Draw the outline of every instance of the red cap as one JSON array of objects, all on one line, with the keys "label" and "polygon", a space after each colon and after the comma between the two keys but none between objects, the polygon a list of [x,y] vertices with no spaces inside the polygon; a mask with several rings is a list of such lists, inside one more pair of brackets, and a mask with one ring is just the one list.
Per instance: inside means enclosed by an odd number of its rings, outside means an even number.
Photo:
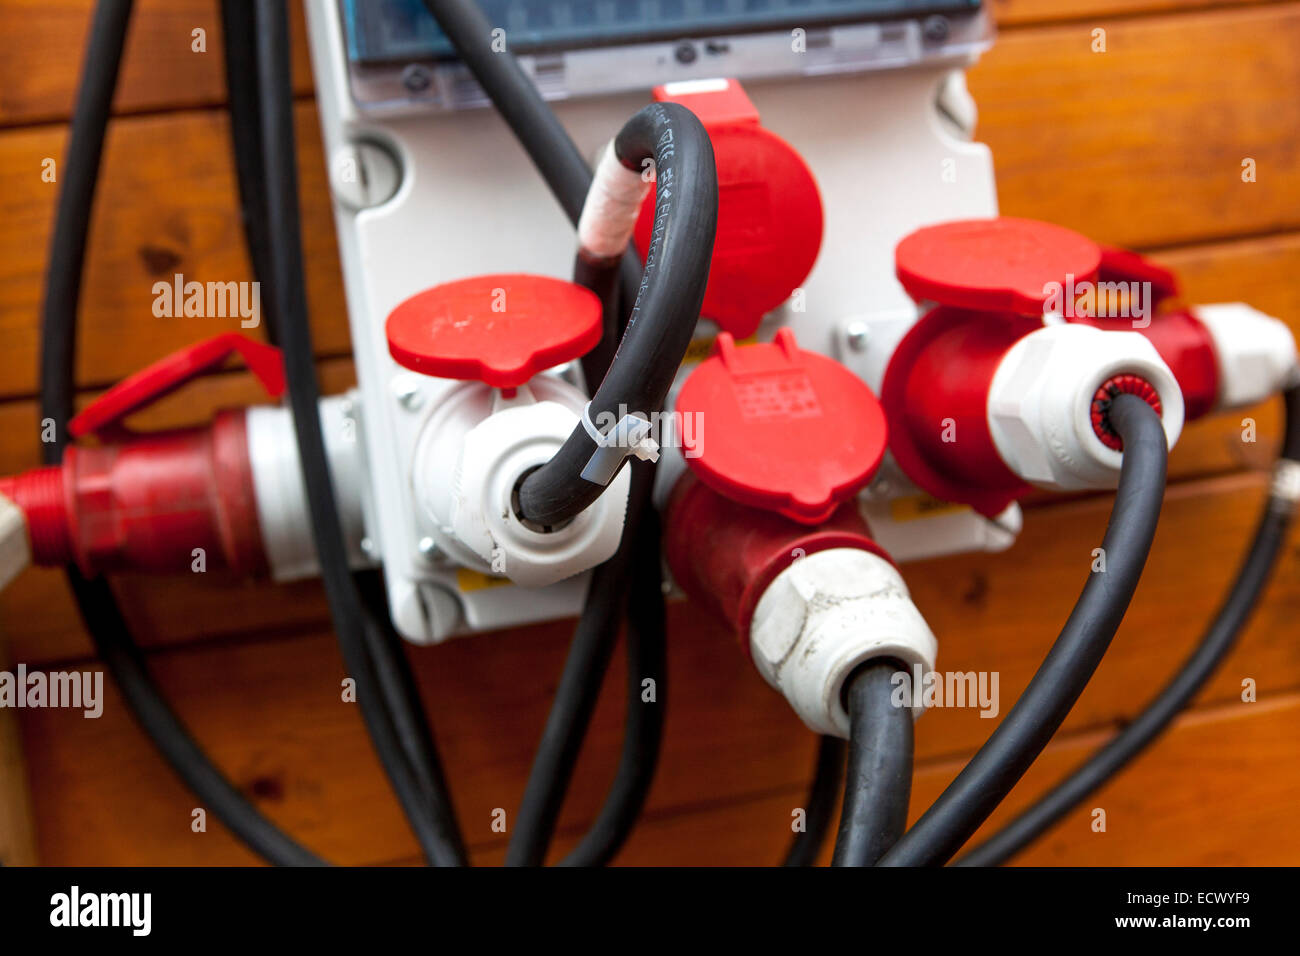
[{"label": "red cap", "polygon": [[1072,230],[1039,221],[1004,217],[991,219],[953,221],[915,231],[903,239],[896,248],[896,274],[913,299],[974,310],[1040,315],[1051,294],[1049,284],[1064,285],[1069,275],[1077,282],[1094,280],[1101,260],[1099,245]]},{"label": "red cap", "polygon": [[679,393],[675,409],[691,423],[682,429],[686,461],[701,480],[717,492],[740,503],[772,511],[808,525],[821,522],[869,481],[881,461],[888,441],[884,411],[869,388],[847,368],[824,356],[799,349],[789,328],[779,330],[774,343],[737,347],[729,334],[719,335],[716,354],[693,370]]},{"label": "red cap", "polygon": [[524,384],[539,372],[583,355],[599,342],[602,332],[602,306],[597,296],[586,288],[555,278],[522,274],[486,275],[442,284],[412,296],[397,306],[388,317],[386,331],[391,356],[402,366],[435,377],[481,381],[496,388],[513,388]]},{"label": "red cap", "polygon": [[[756,331],[762,316],[783,303],[810,273],[819,251],[823,228],[822,205],[815,180],[801,157],[788,143],[760,125],[759,114],[737,80],[719,80],[672,84],[654,89],[654,100],[678,102],[696,114],[708,132],[713,146],[719,182],[718,222],[709,280],[700,314],[738,338],[747,338]],[[648,249],[654,220],[655,191],[652,187],[641,210],[634,237],[642,254]]]}]

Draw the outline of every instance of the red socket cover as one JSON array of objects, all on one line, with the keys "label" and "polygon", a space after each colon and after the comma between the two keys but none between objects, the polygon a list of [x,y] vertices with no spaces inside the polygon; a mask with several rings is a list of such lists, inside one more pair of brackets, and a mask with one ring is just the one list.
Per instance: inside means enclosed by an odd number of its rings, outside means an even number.
[{"label": "red socket cover", "polygon": [[682,429],[685,458],[695,474],[713,490],[741,504],[773,511],[805,524],[821,523],[869,481],[881,462],[888,440],[884,412],[870,389],[848,369],[827,357],[799,349],[790,329],[780,329],[774,343],[737,347],[730,334],[719,335],[716,353],[693,371],[682,387],[676,403],[677,412],[691,421]]},{"label": "red socket cover", "polygon": [[1051,296],[1050,283],[1064,284],[1070,275],[1076,283],[1095,279],[1101,260],[1101,248],[1091,240],[1064,227],[1028,219],[1002,218],[954,221],[920,229],[905,237],[896,248],[896,276],[913,299],[978,311],[1039,315]]},{"label": "red socket cover", "polygon": [[522,274],[486,275],[443,284],[421,292],[399,304],[388,317],[386,331],[391,356],[402,366],[435,377],[481,381],[496,388],[515,388],[546,369],[582,356],[599,342],[602,332],[602,306],[597,296],[586,288],[555,278]]},{"label": "red socket cover", "polygon": [[[653,92],[655,100],[677,102],[694,112],[708,131],[713,146],[719,182],[718,222],[709,280],[700,314],[737,338],[748,338],[756,331],[762,316],[784,302],[809,274],[819,252],[823,229],[823,209],[816,183],[804,160],[788,143],[760,125],[759,113],[736,80],[712,80],[659,86]],[[641,211],[634,236],[643,256],[649,246],[654,219],[655,192],[652,188]]]}]

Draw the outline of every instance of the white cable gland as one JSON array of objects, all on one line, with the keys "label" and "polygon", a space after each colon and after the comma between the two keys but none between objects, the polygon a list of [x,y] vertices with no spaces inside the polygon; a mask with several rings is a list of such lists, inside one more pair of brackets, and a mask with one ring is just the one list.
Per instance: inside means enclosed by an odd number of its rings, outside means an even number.
[{"label": "white cable gland", "polygon": [[[439,547],[461,563],[503,576],[524,587],[544,587],[591,568],[615,554],[621,538],[630,483],[629,471],[621,472],[593,504],[563,526],[547,530],[528,526],[516,515],[514,497],[517,484],[526,473],[550,460],[581,420],[570,404],[580,393],[558,380],[543,382],[540,376],[509,399],[479,383],[466,384],[444,405],[449,414],[432,417],[419,444],[414,475],[416,495],[438,531]],[[535,399],[533,388],[560,401]]]},{"label": "white cable gland", "polygon": [[1219,380],[1215,406],[1218,411],[1252,406],[1289,386],[1297,363],[1296,342],[1289,328],[1282,322],[1243,303],[1226,303],[1194,307],[1192,314],[1204,324],[1213,341]]},{"label": "white cable gland", "polygon": [[[850,719],[842,701],[845,681],[861,664],[875,658],[893,658],[913,672],[919,666],[922,679],[934,669],[938,642],[913,602],[899,572],[888,560],[868,551],[851,548],[828,549],[797,560],[772,580],[755,607],[749,637],[752,658],[766,682],[785,696],[802,721],[814,732],[848,738]],[[905,696],[900,687],[898,700],[912,704],[914,719],[923,711],[920,694]]]},{"label": "white cable gland", "polygon": [[1162,421],[1169,449],[1176,445],[1184,420],[1184,401],[1175,378],[1149,341],[1138,332],[1105,331],[1084,325],[1066,323],[1043,327],[1022,338],[1006,353],[995,373],[988,396],[988,421],[995,446],[1007,466],[1024,480],[1048,489],[1067,490],[1116,487],[1122,461],[1122,452],[1107,446],[1093,428],[1090,406],[1099,387],[1115,376],[1133,374],[1153,386],[1160,400]]}]

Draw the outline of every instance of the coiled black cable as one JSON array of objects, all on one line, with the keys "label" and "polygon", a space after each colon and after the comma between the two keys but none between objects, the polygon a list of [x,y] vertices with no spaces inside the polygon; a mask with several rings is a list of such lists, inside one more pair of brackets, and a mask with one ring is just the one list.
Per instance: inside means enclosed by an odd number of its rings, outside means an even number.
[{"label": "coiled black cable", "polygon": [[[592,181],[592,174],[577,147],[511,54],[491,49],[492,26],[473,0],[424,0],[461,60],[466,64],[531,159],[572,224],[576,225]],[[592,829],[563,863],[576,865],[607,860],[623,842],[650,785],[658,751],[664,710],[662,703],[655,709],[641,708],[638,714],[629,713],[618,774]],[[617,290],[611,288],[612,264],[575,263],[575,280],[595,290],[605,305],[605,334],[617,324],[620,336],[641,288],[641,272],[631,248],[618,265]],[[628,685],[645,674],[644,665],[663,656],[664,632],[645,627],[636,635],[629,628]],[[546,805],[542,813],[525,813],[523,818],[552,826],[569,779],[568,773],[557,773],[544,779],[530,773],[530,782],[539,781],[528,804]],[[589,674],[589,681],[599,682],[609,661],[605,641],[574,639],[565,670]],[[597,599],[594,587],[577,634],[608,634],[608,623],[598,620],[601,615],[618,612],[618,604]],[[588,692],[571,681],[561,686],[552,707],[553,714],[591,713],[577,698]],[[583,359],[583,369],[589,384],[605,377],[611,359],[609,343],[605,342]],[[659,601],[658,620],[662,621],[662,595],[650,594],[650,578],[637,574],[631,584],[643,607]],[[540,863],[550,839],[550,832],[528,835],[529,860]],[[538,754],[538,760],[556,767],[547,754],[570,750],[573,745],[558,745]],[[586,723],[567,719],[568,733],[581,741]],[[646,564],[658,567],[658,538],[641,546],[656,556]],[[628,522],[632,522],[639,506],[636,499],[629,501]],[[629,708],[638,706],[638,698],[629,697]],[[657,590],[658,571],[652,579]]]},{"label": "coiled black cable", "polygon": [[420,724],[413,724],[404,711],[387,704],[405,690],[385,662],[391,662],[391,646],[375,621],[366,612],[351,574],[319,417],[319,394],[310,329],[307,321],[297,189],[296,155],[286,7],[280,0],[257,0],[257,70],[263,86],[261,122],[271,285],[284,353],[286,377],[319,566],[348,674],[356,682],[357,696],[371,739],[428,862],[435,865],[460,865],[466,861],[464,847],[438,763],[420,765],[410,755],[422,746]]},{"label": "coiled black cable", "polygon": [[[65,444],[64,429],[74,412],[75,364],[78,338],[77,317],[83,278],[84,255],[106,129],[132,9],[132,0],[99,0],[95,7],[70,132],[46,274],[42,322],[40,402],[42,417],[55,422],[55,440],[43,446],[46,464],[60,464]],[[127,625],[109,584],[102,578],[86,579],[75,565],[67,567],[66,576],[84,626],[133,715],[177,775],[222,822],[252,850],[277,865],[323,865],[323,861],[268,821],[208,758],[167,703]]]},{"label": "coiled black cable", "polygon": [[631,569],[630,592],[627,603],[625,640],[627,657],[624,741],[615,778],[597,817],[576,846],[559,862],[561,866],[603,866],[609,862],[628,838],[646,799],[657,768],[667,703],[666,611],[661,582],[660,529],[658,512],[652,507],[646,507],[636,536]]},{"label": "coiled black cable", "polygon": [[1104,571],[1093,571],[1061,633],[1018,701],[987,741],[924,815],[881,860],[879,865],[941,865],[951,858],[1004,798],[1057,730],[1098,666],[1128,607],[1150,550],[1164,490],[1168,448],[1159,415],[1139,397],[1122,394],[1115,399],[1108,413],[1113,429],[1123,440],[1123,461],[1114,504],[1103,541]]},{"label": "coiled black cable", "polygon": [[[874,659],[859,667],[846,682],[843,695],[850,719],[850,740],[844,802],[832,864],[838,867],[873,866],[900,838],[906,829],[913,766],[914,742],[909,673],[906,665],[890,659]],[[906,705],[898,706],[895,701],[897,675],[903,676]]]},{"label": "coiled black cable", "polygon": [[[642,109],[627,122],[614,141],[615,156],[627,169],[640,170],[644,160],[654,161],[657,183],[654,226],[637,298],[608,372],[590,400],[591,420],[618,420],[630,412],[646,416],[659,412],[693,335],[708,280],[717,219],[717,176],[711,142],[700,121],[686,108],[674,103],[656,103]],[[598,446],[580,424],[551,459],[528,475],[519,488],[520,515],[542,526],[558,525],[576,516],[599,496],[604,487],[582,477],[582,472]]]},{"label": "coiled black cable", "polygon": [[627,592],[632,582],[633,556],[642,521],[654,510],[646,506],[653,488],[654,470],[648,463],[634,462],[624,536],[616,554],[593,571],[587,598],[533,762],[504,862],[509,866],[534,866],[542,864],[591,718],[618,634]]},{"label": "coiled black cable", "polygon": [[820,735],[813,776],[804,803],[804,829],[793,838],[782,865],[786,867],[807,867],[815,864],[834,822],[834,812],[845,772],[846,743],[843,739],[828,735]]},{"label": "coiled black cable", "polygon": [[[959,866],[999,866],[1034,841],[1080,802],[1103,785],[1148,747],[1191,701],[1228,655],[1258,602],[1279,557],[1297,507],[1290,489],[1276,488],[1267,498],[1252,542],[1223,603],[1196,648],[1161,691],[1125,728],[1022,814],[954,863]],[[1281,467],[1296,468],[1300,462],[1300,386],[1285,391],[1286,427]]]}]

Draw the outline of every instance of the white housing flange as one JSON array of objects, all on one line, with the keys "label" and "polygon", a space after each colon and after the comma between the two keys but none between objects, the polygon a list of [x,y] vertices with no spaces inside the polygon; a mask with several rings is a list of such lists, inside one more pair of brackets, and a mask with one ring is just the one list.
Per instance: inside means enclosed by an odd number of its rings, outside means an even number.
[{"label": "white housing flange", "polygon": [[564,526],[545,531],[527,526],[516,515],[512,500],[519,478],[550,459],[581,420],[572,406],[586,400],[573,386],[551,377],[539,377],[509,398],[485,385],[471,382],[452,390],[427,422],[417,445],[413,474],[414,493],[428,531],[440,548],[461,563],[507,578],[523,587],[544,587],[591,568],[611,557],[618,548],[624,523],[630,478],[625,468],[592,505]]},{"label": "white housing flange", "polygon": [[[922,678],[934,669],[938,642],[914,604],[900,574],[890,562],[870,552],[850,547],[821,551],[795,561],[772,581],[756,605],[749,634],[751,656],[765,680],[785,696],[804,723],[815,732],[848,738],[850,721],[841,696],[845,681],[859,665],[874,658],[894,658],[913,669],[919,665]],[[912,697],[914,718],[923,711],[918,693]]]},{"label": "white housing flange", "polygon": [[1213,340],[1219,379],[1215,409],[1226,410],[1253,405],[1288,387],[1296,370],[1297,354],[1295,339],[1286,324],[1243,303],[1226,303],[1195,307],[1193,313],[1206,328]]},{"label": "white housing flange", "polygon": [[1053,324],[1034,331],[1014,344],[997,367],[988,396],[988,421],[997,450],[1010,469],[1029,482],[1054,490],[1116,487],[1123,454],[1103,443],[1094,430],[1090,419],[1092,399],[1100,386],[1115,375],[1135,374],[1153,385],[1160,399],[1163,425],[1170,449],[1177,443],[1184,420],[1184,401],[1175,378],[1147,338],[1136,332],[1105,331],[1081,324]]}]

